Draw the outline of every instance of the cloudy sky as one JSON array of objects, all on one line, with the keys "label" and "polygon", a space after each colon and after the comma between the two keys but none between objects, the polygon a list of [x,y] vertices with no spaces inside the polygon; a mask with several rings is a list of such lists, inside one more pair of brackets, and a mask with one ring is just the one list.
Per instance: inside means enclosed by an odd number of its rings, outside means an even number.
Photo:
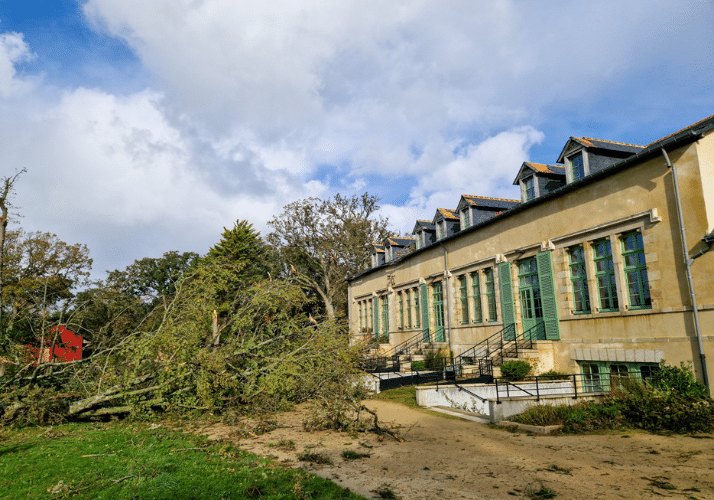
[{"label": "cloudy sky", "polygon": [[415,218],[432,218],[437,207],[454,208],[461,193],[513,198],[519,194],[512,181],[522,161],[554,163],[568,136],[583,136],[646,144],[714,113],[714,5],[711,0],[492,1],[310,0],[0,0],[0,176],[26,166],[14,199],[23,217],[14,222],[29,230],[51,231],[69,243],[86,242],[95,261],[95,278],[146,256],[157,257],[169,250],[205,252],[236,219],[249,219],[264,233],[267,222],[289,202],[306,197],[369,192],[382,198],[383,211],[399,231],[410,231]]}]

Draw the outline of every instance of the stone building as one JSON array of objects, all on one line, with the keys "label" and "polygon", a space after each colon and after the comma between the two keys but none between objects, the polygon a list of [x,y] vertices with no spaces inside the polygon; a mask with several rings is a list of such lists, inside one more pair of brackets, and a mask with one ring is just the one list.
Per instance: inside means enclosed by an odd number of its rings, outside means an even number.
[{"label": "stone building", "polygon": [[551,369],[580,374],[615,374],[621,371],[641,371],[644,377],[662,358],[672,364],[691,361],[699,379],[706,381],[714,375],[711,362],[706,369],[705,355],[714,353],[714,252],[707,252],[714,241],[714,116],[645,146],[571,136],[554,165],[523,162],[513,183],[521,187],[521,201],[463,195],[454,210],[438,208],[432,221],[417,220],[414,230],[414,246],[403,245],[411,251],[385,253],[387,241],[375,255],[372,267],[349,279],[350,326],[354,342],[378,336],[384,350],[418,336],[447,349],[455,356],[504,329],[537,339],[539,373]]}]

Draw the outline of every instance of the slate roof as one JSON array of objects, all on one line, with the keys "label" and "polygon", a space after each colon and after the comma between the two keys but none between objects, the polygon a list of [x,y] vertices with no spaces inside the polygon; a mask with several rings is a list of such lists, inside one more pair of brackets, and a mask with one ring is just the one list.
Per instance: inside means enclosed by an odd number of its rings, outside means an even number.
[{"label": "slate roof", "polygon": [[459,217],[456,211],[448,209],[441,208],[437,208],[437,211],[433,220],[435,221],[439,215],[443,218],[447,220],[454,220],[458,221]]},{"label": "slate roof", "polygon": [[541,174],[550,175],[550,176],[555,175],[565,177],[566,174],[564,165],[550,165],[528,162],[524,162],[519,170],[517,175],[513,182],[513,185],[518,185],[519,181],[522,177],[524,169],[529,168]]},{"label": "slate roof", "polygon": [[613,141],[583,137],[570,137],[566,143],[558,158],[557,162],[560,163],[564,162],[564,152],[568,149],[571,142],[575,142],[585,147],[635,154],[643,150],[645,146],[631,144]]},{"label": "slate roof", "polygon": [[384,245],[378,244],[373,244],[373,250],[377,253],[383,253],[385,252],[384,247]]},{"label": "slate roof", "polygon": [[709,120],[714,119],[714,115],[710,115],[710,116],[692,124],[664,137],[657,140],[647,145],[646,147],[649,147],[653,145],[664,141],[669,138],[677,135],[688,130],[693,130],[697,126]]},{"label": "slate roof", "polygon": [[[622,159],[616,163],[576,183],[564,186],[557,190],[548,193],[528,203],[522,205],[515,200],[507,200],[519,206],[510,211],[504,210],[506,216],[528,210],[535,205],[547,202],[567,193],[573,192],[612,174],[640,164],[647,159],[656,156],[661,156],[660,148],[677,148],[690,143],[697,139],[699,135],[714,129],[714,114],[706,118],[673,133],[663,137],[649,144],[645,147],[623,143],[619,143],[588,138],[579,138],[582,140],[589,141],[595,148],[597,144],[619,145],[623,147],[635,148],[635,154]],[[418,220],[414,229],[424,227],[435,228],[430,221]],[[354,276],[346,278],[350,281],[373,272],[375,268],[371,268],[363,271]],[[420,253],[424,249],[419,249],[414,252],[399,258],[397,262]],[[475,198],[483,200],[503,200],[501,199],[463,195],[462,197]],[[466,234],[479,229],[478,223],[465,229]],[[445,238],[449,240],[460,237],[464,231]],[[501,212],[497,212],[487,219],[496,219]]]},{"label": "slate roof", "polygon": [[435,226],[432,221],[428,220],[417,220],[414,228],[413,233],[415,233],[422,229],[429,231],[435,231]]},{"label": "slate roof", "polygon": [[466,201],[469,205],[483,207],[501,209],[508,209],[520,204],[519,200],[488,197],[472,195],[462,195],[462,199]]},{"label": "slate roof", "polygon": [[565,165],[549,165],[530,162],[524,162],[524,166],[525,165],[540,173],[552,174],[561,175],[565,175]]},{"label": "slate roof", "polygon": [[415,238],[395,237],[393,238],[388,238],[387,241],[388,242],[390,246],[400,246],[404,247],[409,245],[410,244],[415,242]]}]

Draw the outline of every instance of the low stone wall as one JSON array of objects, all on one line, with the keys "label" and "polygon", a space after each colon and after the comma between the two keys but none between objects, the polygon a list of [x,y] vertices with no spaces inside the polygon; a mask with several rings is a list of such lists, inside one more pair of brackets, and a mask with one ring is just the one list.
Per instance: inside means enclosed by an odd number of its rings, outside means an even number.
[{"label": "low stone wall", "polygon": [[578,395],[577,400],[570,396],[541,396],[539,400],[535,397],[502,399],[500,405],[495,401],[488,401],[489,408],[488,415],[491,422],[497,422],[518,414],[522,413],[531,406],[544,405],[556,406],[571,405],[584,401],[601,400],[605,395]]},{"label": "low stone wall", "polygon": [[[480,414],[494,422],[522,412],[529,406],[540,404],[558,405],[569,404],[584,400],[590,400],[600,396],[584,395],[578,394],[578,399],[573,399],[573,386],[572,381],[539,382],[537,390],[534,382],[515,383],[509,386],[507,391],[505,384],[498,384],[498,399],[496,384],[462,385],[463,389],[451,385],[429,386],[416,387],[416,398],[419,405],[425,407],[441,406],[455,408]],[[473,396],[470,392],[484,399]],[[538,392],[539,397],[535,396]]]}]

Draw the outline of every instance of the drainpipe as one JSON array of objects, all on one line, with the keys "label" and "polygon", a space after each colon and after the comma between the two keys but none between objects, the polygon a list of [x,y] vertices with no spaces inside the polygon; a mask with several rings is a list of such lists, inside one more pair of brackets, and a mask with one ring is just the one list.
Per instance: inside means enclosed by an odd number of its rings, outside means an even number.
[{"label": "drainpipe", "polygon": [[445,246],[441,242],[440,244],[444,251],[444,273],[445,281],[446,303],[446,328],[451,361],[453,366],[453,356],[452,343],[451,330],[450,307],[449,279],[448,260],[448,252]]},{"label": "drainpipe", "polygon": [[692,303],[695,328],[698,344],[700,359],[703,375],[703,380],[708,392],[710,392],[706,363],[706,359],[703,344],[699,321],[698,310],[695,291],[691,271],[691,265],[694,259],[689,258],[689,253],[687,247],[687,242],[678,183],[676,166],[672,165],[665,149],[661,146],[661,151],[666,161],[667,166],[672,170],[674,189],[680,229],[688,283]]}]

